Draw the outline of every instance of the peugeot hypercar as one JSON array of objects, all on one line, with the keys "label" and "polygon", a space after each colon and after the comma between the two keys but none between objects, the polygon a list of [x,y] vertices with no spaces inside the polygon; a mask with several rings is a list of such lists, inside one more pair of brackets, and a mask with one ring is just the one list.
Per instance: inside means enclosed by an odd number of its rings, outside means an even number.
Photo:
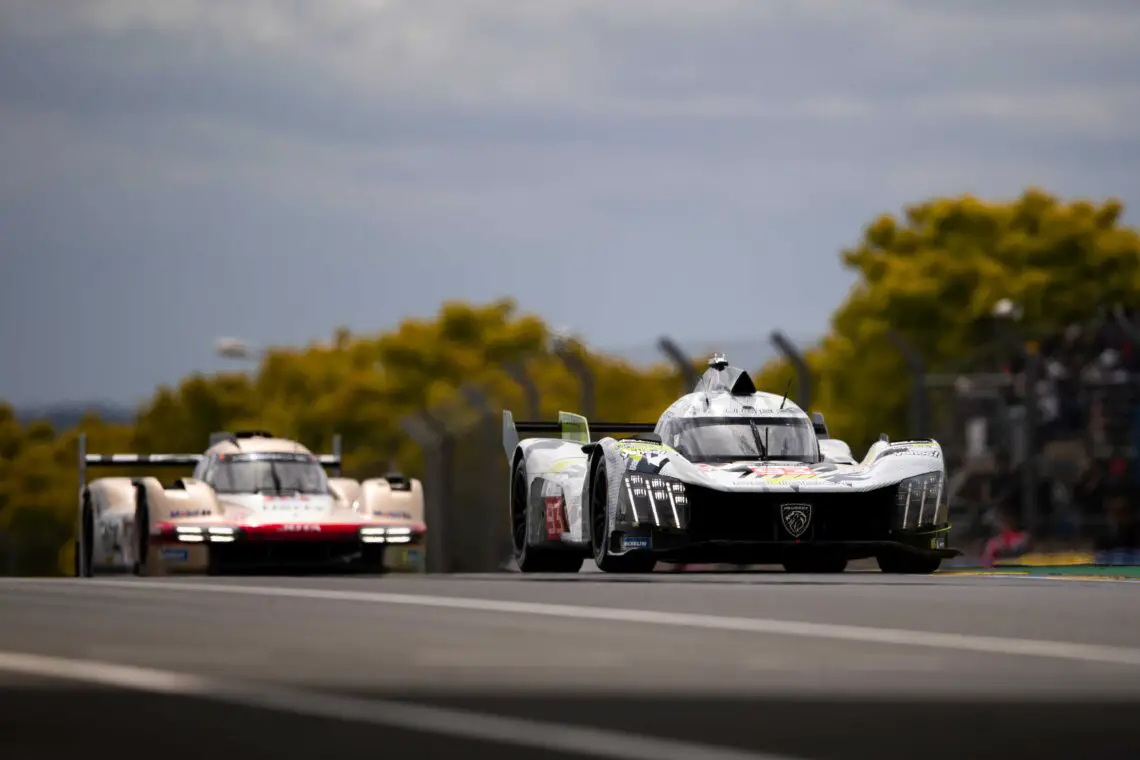
[{"label": "peugeot hypercar", "polygon": [[[580,415],[561,412],[557,422],[517,422],[504,410],[504,447],[510,467],[510,515],[515,561],[522,572],[577,572],[589,556],[605,572],[651,572],[658,561],[677,563],[782,564],[788,572],[842,572],[851,560],[874,558],[884,573],[931,573],[960,551],[950,548],[945,467],[941,447],[934,439],[891,442],[883,435],[857,463],[847,443],[829,437],[822,414],[809,415],[784,395],[757,391],[749,374],[715,355],[694,391],[675,401],[655,423],[591,423]],[[519,438],[525,433],[557,433],[559,437]]]},{"label": "peugeot hypercar", "polygon": [[[326,476],[325,467],[339,475],[341,460],[337,436],[334,454],[317,456],[300,444],[260,431],[215,434],[205,454],[87,454],[85,437],[79,438],[80,495],[75,570],[77,576],[133,571],[137,575],[220,573],[233,570],[316,566],[347,569],[423,571],[426,528],[423,521],[423,494],[420,482],[397,473],[362,481]],[[154,477],[105,477],[85,482],[88,466],[194,468],[192,477],[183,477],[166,486]]]}]

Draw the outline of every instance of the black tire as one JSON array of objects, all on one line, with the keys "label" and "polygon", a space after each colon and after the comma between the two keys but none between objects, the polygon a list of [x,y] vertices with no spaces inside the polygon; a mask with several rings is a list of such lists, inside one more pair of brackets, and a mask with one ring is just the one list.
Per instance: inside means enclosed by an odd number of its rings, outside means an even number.
[{"label": "black tire", "polygon": [[528,522],[530,518],[525,460],[520,458],[514,467],[510,492],[510,504],[513,557],[520,571],[524,573],[578,573],[585,559],[580,555],[568,550],[555,550],[545,547],[529,546],[527,542]]},{"label": "black tire", "polygon": [[893,553],[879,556],[877,562],[882,573],[899,574],[932,574],[939,569],[942,561],[940,557],[912,554]]},{"label": "black tire", "polygon": [[[385,565],[386,547],[382,544],[364,544],[358,568],[360,575],[383,575],[389,572]],[[212,563],[212,574],[220,574],[220,568],[214,568]]]},{"label": "black tire", "polygon": [[90,578],[94,577],[93,547],[94,541],[94,527],[93,514],[86,496],[81,512],[79,536],[76,541],[75,553],[74,570],[76,577]]},{"label": "black tire", "polygon": [[144,577],[150,575],[149,557],[150,541],[149,510],[144,489],[141,485],[136,487],[136,505],[134,525],[135,537],[136,560],[133,566],[133,575]]},{"label": "black tire", "polygon": [[831,574],[845,572],[849,560],[840,556],[816,556],[812,557],[801,557],[783,562],[784,571],[791,573],[818,574]]},{"label": "black tire", "polygon": [[609,534],[607,528],[608,474],[604,461],[599,458],[596,462],[590,481],[589,507],[590,527],[590,537],[595,563],[600,570],[607,573],[620,573],[629,574],[652,573],[658,561],[652,554],[632,553],[616,556],[609,553]]}]

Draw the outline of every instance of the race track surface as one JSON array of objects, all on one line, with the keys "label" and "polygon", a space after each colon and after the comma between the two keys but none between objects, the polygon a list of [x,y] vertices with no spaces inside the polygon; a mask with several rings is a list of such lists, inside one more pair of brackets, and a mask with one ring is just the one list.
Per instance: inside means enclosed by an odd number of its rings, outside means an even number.
[{"label": "race track surface", "polygon": [[549,758],[607,757],[628,760],[895,758],[1140,758],[1140,583],[1003,576],[892,577],[851,571],[839,576],[800,576],[777,573],[610,576],[605,575],[171,579],[0,579],[0,758],[74,757],[76,752],[109,751],[120,757],[323,757],[350,756]]}]

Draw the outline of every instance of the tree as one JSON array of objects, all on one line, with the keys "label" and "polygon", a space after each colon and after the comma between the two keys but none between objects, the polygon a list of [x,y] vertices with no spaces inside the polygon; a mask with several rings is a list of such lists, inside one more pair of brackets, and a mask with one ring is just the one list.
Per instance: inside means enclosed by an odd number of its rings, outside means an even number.
[{"label": "tree", "polygon": [[[831,331],[808,356],[816,377],[816,406],[826,413],[833,431],[857,448],[868,445],[880,432],[905,437],[910,380],[902,357],[887,339],[887,330],[896,330],[919,352],[929,371],[958,371],[981,359],[978,347],[999,344],[1001,324],[991,314],[1000,299],[1010,298],[1022,310],[1015,337],[1020,341],[1039,340],[1075,322],[1088,321],[1102,305],[1140,305],[1140,233],[1119,223],[1124,207],[1117,200],[1065,202],[1034,188],[1010,202],[985,202],[969,195],[931,200],[905,208],[901,219],[883,214],[865,228],[861,241],[841,253],[843,264],[858,273],[859,280],[831,320]],[[768,383],[787,369],[776,361],[762,373]]]},{"label": "tree", "polygon": [[[579,382],[552,350],[550,329],[535,315],[520,314],[511,299],[484,304],[444,303],[433,319],[408,319],[386,335],[355,335],[341,328],[326,342],[267,351],[256,372],[190,376],[175,387],[160,387],[130,425],[110,425],[90,415],[72,430],[58,431],[46,422],[18,423],[10,407],[0,404],[0,540],[0,554],[18,546],[20,557],[0,556],[0,571],[45,572],[69,567],[78,493],[76,438],[85,431],[91,452],[201,452],[211,432],[246,428],[267,429],[325,452],[338,432],[345,437],[345,474],[360,478],[381,475],[391,462],[413,475],[425,477],[419,449],[399,425],[406,416],[432,408],[460,428],[459,388],[470,382],[488,395],[492,413],[505,406],[525,417],[524,395],[505,367],[522,361],[541,392],[541,417],[552,420],[559,410],[579,411]],[[969,196],[931,200],[905,209],[900,219],[885,214],[868,225],[858,243],[842,252],[843,264],[859,274],[858,282],[832,317],[830,333],[804,356],[812,372],[813,408],[825,412],[832,432],[860,451],[881,432],[905,437],[910,379],[901,356],[885,337],[893,329],[918,349],[930,371],[956,371],[984,360],[977,347],[994,343],[998,326],[990,314],[997,301],[1008,297],[1022,308],[1016,338],[1038,339],[1091,316],[1102,305],[1140,306],[1140,234],[1120,224],[1121,203],[1065,202],[1031,189],[1012,202],[984,202]],[[675,372],[664,364],[642,369],[572,343],[594,374],[598,418],[653,421],[682,390]],[[486,462],[502,458],[480,439],[467,448],[487,450],[465,462],[469,482],[488,492]],[[782,392],[794,375],[788,363],[776,360],[758,374],[759,387]],[[137,472],[168,480],[171,472]]]}]

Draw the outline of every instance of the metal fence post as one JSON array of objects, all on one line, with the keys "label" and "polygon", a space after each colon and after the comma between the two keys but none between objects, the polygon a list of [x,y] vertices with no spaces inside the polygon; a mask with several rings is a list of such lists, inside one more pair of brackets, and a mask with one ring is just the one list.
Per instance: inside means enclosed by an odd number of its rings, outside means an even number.
[{"label": "metal fence post", "polygon": [[587,363],[579,353],[571,349],[568,341],[564,339],[556,339],[554,343],[554,351],[579,381],[581,397],[580,404],[582,408],[579,413],[589,418],[593,418],[595,411],[595,387],[593,374]]},{"label": "metal fence post", "polygon": [[420,447],[424,455],[425,473],[424,481],[425,501],[425,521],[428,527],[428,543],[426,557],[426,570],[430,573],[448,573],[449,563],[447,553],[447,528],[443,505],[449,500],[450,479],[448,472],[451,446],[450,434],[444,426],[429,413],[422,412],[405,418],[399,423],[403,429]]},{"label": "metal fence post", "polygon": [[523,390],[526,401],[529,418],[537,421],[541,415],[541,397],[538,388],[527,372],[523,362],[512,362],[505,365],[504,369],[516,384]]},{"label": "metal fence post", "polygon": [[457,477],[463,477],[461,497],[451,512],[451,522],[462,526],[457,538],[464,542],[456,557],[457,570],[464,572],[494,572],[500,570],[512,554],[506,508],[509,478],[499,453],[501,430],[495,404],[483,390],[468,382],[460,388],[460,395],[477,414],[476,421],[466,428],[464,451],[457,454],[460,465]]},{"label": "metal fence post", "polygon": [[682,377],[685,385],[684,393],[689,393],[694,389],[699,379],[697,372],[689,356],[684,353],[676,342],[666,336],[662,336],[658,342],[658,347],[676,366]]},{"label": "metal fence post", "polygon": [[333,477],[341,477],[343,468],[343,436],[340,434],[334,434],[332,438],[332,453],[335,458],[337,463],[334,467],[330,468]]},{"label": "metal fence post", "polygon": [[925,366],[920,354],[902,334],[893,329],[888,329],[886,333],[887,338],[901,355],[912,375],[912,385],[910,417],[911,438],[919,438],[923,436],[926,426],[926,417],[927,405],[925,389]]},{"label": "metal fence post", "polygon": [[800,407],[810,411],[811,401],[812,376],[810,369],[801,353],[781,331],[776,330],[771,333],[770,339],[773,345],[785,356],[795,369],[797,375],[799,391],[796,401]]},{"label": "metal fence post", "polygon": [[1038,536],[1041,527],[1039,514],[1037,464],[1038,460],[1037,443],[1037,427],[1040,422],[1038,388],[1041,366],[1040,355],[1035,351],[1025,353],[1024,374],[1023,458],[1021,476],[1021,505],[1026,527],[1030,535],[1034,537]]}]

